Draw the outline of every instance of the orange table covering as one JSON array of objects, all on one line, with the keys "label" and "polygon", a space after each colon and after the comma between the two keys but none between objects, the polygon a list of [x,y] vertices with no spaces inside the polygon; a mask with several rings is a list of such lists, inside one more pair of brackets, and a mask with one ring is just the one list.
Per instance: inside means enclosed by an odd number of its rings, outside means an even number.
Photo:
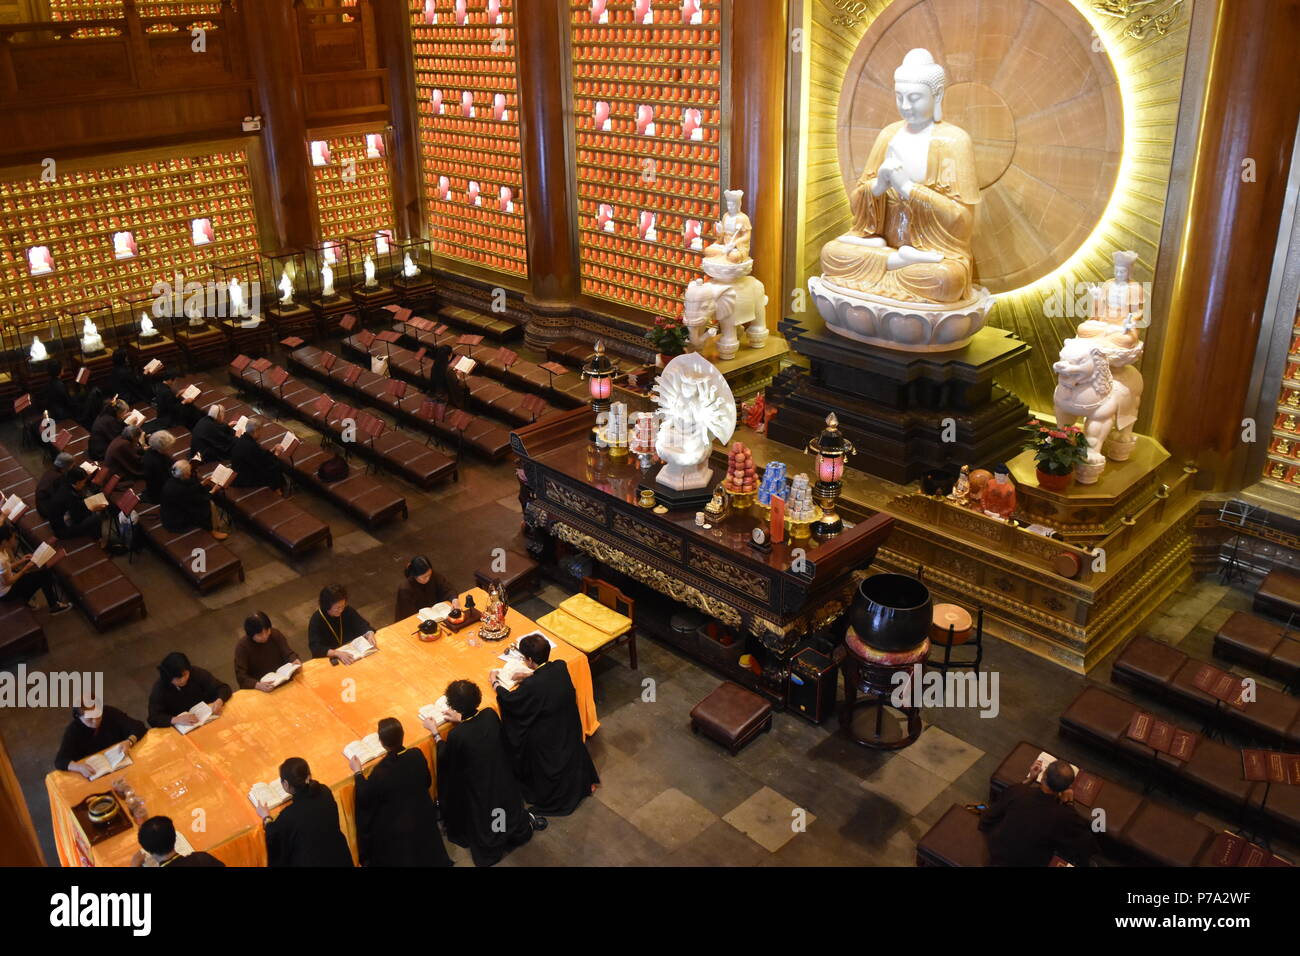
[{"label": "orange table covering", "polygon": [[[376,632],[380,651],[350,666],[335,666],[324,660],[309,660],[291,682],[271,692],[237,690],[219,719],[184,736],[170,728],[150,730],[132,752],[135,765],[90,784],[78,774],[55,771],[47,776],[56,841],[62,865],[127,865],[138,848],[134,828],[88,849],[70,809],[88,795],[108,790],[112,780],[124,775],[144,800],[150,813],[170,816],[196,849],[210,852],[229,865],[265,866],[266,860],[263,830],[246,793],[254,783],[275,780],[282,760],[295,755],[307,760],[316,779],[331,787],[339,806],[341,827],[356,857],[355,782],[341,750],[350,742],[376,730],[379,719],[392,716],[403,722],[407,746],[418,747],[430,759],[436,792],[436,753],[432,737],[418,722],[419,707],[434,703],[453,679],[471,679],[481,687],[485,706],[497,707],[488,675],[507,645],[535,629],[557,642],[551,657],[566,661],[573,681],[585,736],[598,729],[590,669],[585,655],[513,609],[508,612],[509,640],[493,643],[476,638],[477,624],[426,643],[416,638],[418,620],[413,617]],[[202,811],[204,829],[190,833],[196,810]],[[479,607],[486,606],[486,593],[476,588],[470,591]]]}]

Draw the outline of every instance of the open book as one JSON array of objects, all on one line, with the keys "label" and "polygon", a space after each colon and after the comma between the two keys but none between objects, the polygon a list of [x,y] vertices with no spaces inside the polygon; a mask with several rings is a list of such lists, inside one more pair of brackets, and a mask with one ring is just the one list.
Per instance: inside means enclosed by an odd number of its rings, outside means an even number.
[{"label": "open book", "polygon": [[291,797],[284,788],[280,780],[276,779],[270,782],[260,782],[253,785],[250,789],[248,795],[254,806],[263,805],[270,809],[288,801]]},{"label": "open book", "polygon": [[341,646],[341,650],[348,651],[352,656],[354,660],[358,660],[377,651],[379,649],[363,636],[355,639]]},{"label": "open book", "polygon": [[450,718],[448,713],[449,707],[447,699],[444,695],[438,699],[435,703],[422,706],[418,711],[418,715],[421,720],[430,719],[434,719],[440,725],[449,721]]},{"label": "open book", "polygon": [[354,758],[363,764],[384,755],[385,751],[379,740],[377,731],[363,737],[348,744],[343,749],[344,756],[350,759]]},{"label": "open book", "polygon": [[55,556],[59,552],[47,542],[42,542],[31,555],[31,563],[38,568],[45,567]]},{"label": "open book", "polygon": [[197,385],[191,384],[179,395],[182,401],[192,401],[198,398],[201,394],[201,390]]},{"label": "open book", "polygon": [[99,469],[99,464],[88,459],[82,461],[78,466],[88,475],[94,476]]},{"label": "open book", "polygon": [[292,432],[286,431],[282,439],[275,448],[276,455],[282,455],[291,451],[300,441],[298,437]]},{"label": "open book", "polygon": [[234,425],[232,430],[237,437],[242,437],[247,427],[249,420],[246,416],[241,415]]},{"label": "open book", "polygon": [[508,691],[513,691],[517,687],[519,682],[532,674],[532,670],[519,658],[506,655],[501,655],[506,661],[499,670],[499,676],[503,687]]},{"label": "open book", "polygon": [[143,367],[143,372],[147,375],[152,375],[161,370],[163,366],[161,360],[154,358]]},{"label": "open book", "polygon": [[211,473],[210,476],[213,486],[219,489],[224,489],[235,476],[235,472],[230,468],[223,464],[218,464]]},{"label": "open book", "polygon": [[143,413],[138,410],[132,410],[124,417],[124,424],[128,426],[138,426],[143,424],[145,419]]},{"label": "open book", "polygon": [[464,375],[469,375],[477,365],[476,361],[468,356],[461,356],[452,366],[454,370]]},{"label": "open book", "polygon": [[[1046,752],[1040,752],[1034,762],[1034,767],[1031,767],[1031,771],[1036,767],[1038,772],[1034,778],[1035,782],[1042,782],[1044,776],[1047,769],[1057,758]],[[1079,768],[1071,763],[1071,765],[1077,777],[1079,772]]]},{"label": "open book", "polygon": [[88,779],[92,781],[133,763],[125,742],[121,742],[103,751],[85,758],[80,762],[92,770],[92,774]]},{"label": "open book", "polygon": [[180,724],[172,725],[182,734],[187,734],[192,731],[215,719],[218,715],[214,712],[208,703],[201,701],[187,711],[197,717],[199,722],[192,724]]},{"label": "open book", "polygon": [[8,497],[0,507],[0,514],[2,514],[11,522],[16,522],[21,515],[27,510],[27,506],[23,500],[15,494]]},{"label": "open book", "polygon": [[296,661],[292,661],[282,665],[274,671],[268,673],[262,676],[261,682],[277,687],[289,681],[294,673],[301,668],[301,663]]},{"label": "open book", "polygon": [[106,497],[103,493],[96,493],[85,498],[84,503],[87,509],[91,511],[96,511],[105,509],[108,505],[108,501]]}]

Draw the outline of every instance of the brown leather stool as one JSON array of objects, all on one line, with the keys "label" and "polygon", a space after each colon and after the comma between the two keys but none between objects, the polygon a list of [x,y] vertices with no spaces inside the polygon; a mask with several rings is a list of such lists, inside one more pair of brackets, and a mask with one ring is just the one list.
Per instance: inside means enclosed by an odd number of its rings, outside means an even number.
[{"label": "brown leather stool", "polygon": [[1282,569],[1274,569],[1265,576],[1254,596],[1253,607],[1254,611],[1286,620],[1300,613],[1300,574]]},{"label": "brown leather stool", "polygon": [[692,709],[690,716],[692,733],[702,733],[725,746],[733,756],[747,743],[760,733],[770,731],[772,724],[772,705],[762,697],[732,682],[725,682]]},{"label": "brown leather stool", "polygon": [[531,559],[526,553],[512,549],[506,549],[505,558],[505,571],[499,573],[492,571],[490,567],[477,569],[475,573],[475,583],[486,591],[489,584],[499,581],[506,589],[507,593],[512,595],[521,589],[526,590],[536,581],[540,568],[539,564]]},{"label": "brown leather stool", "polygon": [[954,804],[916,844],[916,866],[985,867],[989,865],[989,852],[985,835],[978,829],[981,816],[965,809],[962,804]]}]

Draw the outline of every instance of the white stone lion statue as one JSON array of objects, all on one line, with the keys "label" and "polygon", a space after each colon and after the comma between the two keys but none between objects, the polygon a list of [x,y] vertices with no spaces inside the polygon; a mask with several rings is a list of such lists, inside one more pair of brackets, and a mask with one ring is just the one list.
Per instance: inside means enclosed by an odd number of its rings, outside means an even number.
[{"label": "white stone lion statue", "polygon": [[1129,350],[1102,349],[1086,339],[1070,338],[1063,343],[1059,359],[1052,367],[1059,381],[1052,400],[1058,427],[1075,424],[1079,418],[1085,419],[1084,432],[1089,446],[1088,465],[1077,470],[1076,477],[1082,484],[1096,481],[1107,459],[1118,461],[1127,460],[1136,440],[1132,430],[1137,418],[1143,387],[1142,376],[1133,365],[1141,353],[1141,344]]}]

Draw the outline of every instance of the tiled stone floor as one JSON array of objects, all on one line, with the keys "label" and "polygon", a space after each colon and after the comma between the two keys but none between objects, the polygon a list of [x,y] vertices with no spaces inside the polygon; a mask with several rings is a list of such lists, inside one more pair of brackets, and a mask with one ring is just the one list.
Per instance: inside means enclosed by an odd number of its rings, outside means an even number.
[{"label": "tiled stone floor", "polygon": [[[985,799],[989,775],[1022,738],[1131,785],[1141,785],[1127,770],[1057,736],[1057,718],[1086,680],[1010,645],[990,639],[984,659],[1001,677],[1001,709],[996,719],[981,718],[975,710],[926,710],[926,731],[913,746],[891,754],[860,749],[828,724],[816,727],[791,714],[777,714],[773,728],[734,756],[689,731],[688,711],[720,682],[716,675],[645,637],[640,642],[640,671],[632,672],[620,651],[599,659],[593,667],[600,729],[588,743],[603,780],[595,796],[506,858],[502,865],[664,865],[717,866],[912,865],[915,841],[951,804]],[[109,700],[141,718],[157,660],[177,648],[233,684],[231,648],[244,616],[263,608],[305,654],[305,626],[320,586],[338,579],[347,583],[354,603],[378,627],[391,622],[393,592],[409,555],[425,552],[456,586],[472,586],[474,569],[517,535],[520,521],[513,468],[469,461],[459,481],[426,494],[402,485],[411,507],[411,519],[368,532],[304,491],[295,500],[332,524],[336,549],[314,553],[295,566],[245,531],[228,542],[244,560],[248,581],[200,598],[148,552],[126,569],[147,595],[148,619],[98,635],[76,611],[47,623],[50,654],[28,665],[50,670],[103,669]],[[64,710],[0,710],[0,725],[49,860],[55,860],[44,781],[67,717]],[[1230,612],[1249,608],[1249,595],[1210,580],[1189,583],[1147,620],[1147,632],[1207,658],[1214,630]],[[552,608],[567,592],[546,582],[533,596],[515,596],[520,610],[535,617]],[[1202,804],[1160,794],[1209,820]],[[1108,684],[1110,665],[1106,661],[1087,680]],[[11,425],[0,436],[13,449],[18,443]],[[452,847],[453,858],[467,864],[467,853]]]}]

